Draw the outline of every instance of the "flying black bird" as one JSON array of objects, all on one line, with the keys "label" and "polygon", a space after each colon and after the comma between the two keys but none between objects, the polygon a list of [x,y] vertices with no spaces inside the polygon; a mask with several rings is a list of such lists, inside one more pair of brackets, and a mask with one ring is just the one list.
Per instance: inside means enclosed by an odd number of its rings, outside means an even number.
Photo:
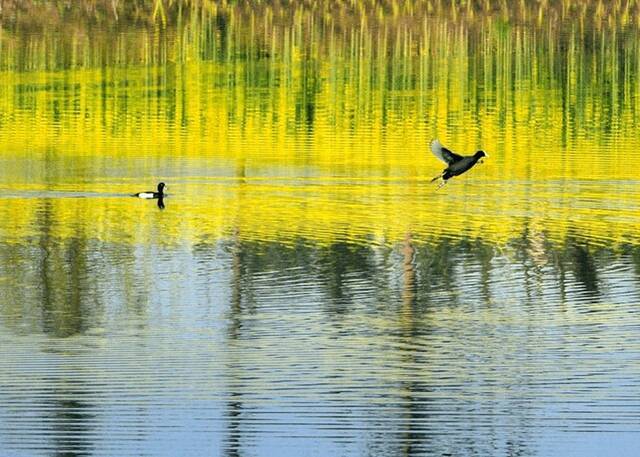
[{"label": "flying black bird", "polygon": [[435,181],[440,178],[443,180],[438,189],[446,184],[447,180],[454,176],[457,176],[469,170],[482,158],[488,155],[482,150],[477,151],[473,156],[462,156],[453,152],[442,145],[438,139],[434,139],[430,145],[433,154],[448,165],[441,174],[432,179],[431,182]]}]

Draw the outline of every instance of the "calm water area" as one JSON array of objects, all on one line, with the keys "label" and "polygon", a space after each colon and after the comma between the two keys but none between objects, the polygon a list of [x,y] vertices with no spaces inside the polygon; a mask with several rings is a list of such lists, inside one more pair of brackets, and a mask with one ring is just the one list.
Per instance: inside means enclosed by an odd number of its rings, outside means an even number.
[{"label": "calm water area", "polygon": [[[230,6],[215,8],[181,1],[147,21],[129,16],[106,20],[64,14],[40,23],[26,13],[3,19],[0,29],[0,456],[637,456],[640,448],[640,25],[634,12],[542,8],[476,11],[424,6],[449,2],[411,1],[414,11],[372,6],[377,2],[343,2],[331,12],[313,7],[314,1],[284,8]],[[427,147],[433,137],[459,153],[489,152],[484,162],[440,189],[430,180],[444,168]],[[163,206],[130,195],[155,188],[160,180],[168,184]]]}]

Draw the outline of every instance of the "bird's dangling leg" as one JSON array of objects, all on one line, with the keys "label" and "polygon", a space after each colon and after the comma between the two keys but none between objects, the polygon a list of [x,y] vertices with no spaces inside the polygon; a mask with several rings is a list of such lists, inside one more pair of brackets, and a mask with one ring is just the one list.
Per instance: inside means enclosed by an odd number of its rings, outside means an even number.
[{"label": "bird's dangling leg", "polygon": [[436,189],[437,190],[438,190],[444,186],[447,182],[447,180],[443,179],[441,183],[440,183]]}]

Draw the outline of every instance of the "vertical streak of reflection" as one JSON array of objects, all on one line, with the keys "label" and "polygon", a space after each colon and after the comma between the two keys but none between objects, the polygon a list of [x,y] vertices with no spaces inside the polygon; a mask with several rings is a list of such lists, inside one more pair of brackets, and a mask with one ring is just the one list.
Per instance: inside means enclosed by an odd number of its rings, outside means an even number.
[{"label": "vertical streak of reflection", "polygon": [[[237,222],[232,235],[231,294],[228,334],[229,341],[232,343],[227,346],[234,347],[239,338],[242,325],[242,309],[244,278],[243,251],[240,228],[241,223]],[[228,457],[239,457],[242,440],[242,413],[244,408],[242,394],[232,388],[229,392],[227,401],[224,409],[227,420],[227,432],[224,441],[224,455]],[[240,188],[238,195],[238,201],[242,204],[246,172],[244,161],[241,161],[236,170],[236,176],[239,182]],[[231,360],[227,367],[230,371],[229,378],[232,383],[238,382],[234,360]],[[236,214],[237,218],[242,218],[241,207]]]}]

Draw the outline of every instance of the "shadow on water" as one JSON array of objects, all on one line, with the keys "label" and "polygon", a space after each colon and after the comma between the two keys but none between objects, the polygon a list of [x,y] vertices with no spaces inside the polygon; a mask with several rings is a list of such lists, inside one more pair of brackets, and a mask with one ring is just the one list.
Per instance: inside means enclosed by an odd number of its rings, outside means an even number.
[{"label": "shadow on water", "polygon": [[38,260],[39,288],[44,331],[59,337],[68,337],[82,332],[86,327],[84,323],[85,314],[82,308],[88,304],[83,301],[83,295],[87,294],[89,287],[86,238],[79,233],[62,242],[51,237],[50,231],[53,224],[51,207],[51,203],[48,199],[43,202],[38,222],[40,226],[40,236],[37,244],[42,254]]},{"label": "shadow on water", "polygon": [[[363,298],[373,300],[386,296],[392,289],[404,307],[425,311],[433,304],[446,301],[449,306],[462,305],[459,299],[468,298],[473,291],[473,298],[486,306],[499,299],[493,295],[496,286],[507,286],[495,280],[506,269],[511,269],[515,280],[524,281],[524,288],[518,292],[518,298],[525,298],[528,290],[532,295],[537,286],[533,280],[542,281],[542,287],[562,289],[567,299],[602,301],[604,293],[601,289],[599,276],[611,269],[638,269],[638,247],[628,246],[620,252],[601,246],[590,246],[581,239],[568,238],[563,245],[545,244],[544,258],[533,246],[537,242],[523,238],[500,248],[475,240],[442,238],[438,243],[415,243],[408,234],[405,242],[396,247],[377,246],[339,242],[323,246],[301,242],[294,245],[239,240],[226,250],[233,253],[233,309],[239,311],[255,309],[260,300],[258,292],[266,292],[261,288],[266,276],[276,280],[292,280],[297,275],[313,275],[313,283],[320,285],[324,297],[336,306],[326,310],[337,315],[349,311],[350,307],[360,305]],[[581,293],[580,297],[566,295],[571,290]],[[536,303],[531,295],[532,307]]]},{"label": "shadow on water", "polygon": [[570,243],[571,248],[567,254],[571,256],[573,261],[569,262],[573,269],[574,274],[577,281],[584,286],[585,290],[595,299],[599,299],[599,288],[598,283],[597,270],[590,247],[581,243]]},{"label": "shadow on water", "polygon": [[[433,393],[433,389],[426,382],[421,382],[419,376],[411,376],[402,381],[401,391],[403,391],[402,400],[404,405],[403,417],[406,422],[406,431],[400,433],[399,441],[406,443],[404,450],[405,455],[417,455],[428,449],[437,447],[430,430],[418,425],[434,419],[433,412],[433,404],[428,399]],[[409,232],[400,248],[402,256],[402,296],[401,315],[402,327],[400,331],[404,340],[410,341],[422,333],[416,326],[416,321],[413,317],[414,313],[419,311],[416,306],[417,294],[416,250]],[[424,361],[419,354],[406,350],[401,362],[408,366],[420,366]]]},{"label": "shadow on water", "polygon": [[[63,390],[62,385],[78,386],[72,369],[53,381],[34,386],[33,393],[53,403],[51,423],[67,431],[42,431],[59,443],[46,445],[82,455],[91,451],[91,424],[110,412],[94,400],[113,389],[136,388],[136,380],[124,382],[117,369],[109,375],[109,360],[157,375],[139,378],[149,393],[138,400],[140,412],[125,407],[116,414],[162,415],[165,395],[187,395],[186,389],[205,399],[215,391],[216,406],[193,424],[194,430],[210,429],[209,420],[224,427],[210,431],[228,456],[241,455],[246,447],[261,446],[262,432],[286,442],[311,435],[328,450],[337,442],[350,446],[362,441],[386,454],[448,453],[452,438],[459,455],[483,454],[489,449],[507,449],[514,455],[535,455],[528,446],[542,414],[593,426],[568,404],[564,413],[530,400],[546,392],[562,404],[557,389],[581,389],[581,378],[564,372],[564,381],[556,380],[556,370],[572,370],[576,355],[593,359],[587,366],[598,367],[600,354],[588,346],[605,338],[625,338],[617,317],[640,299],[639,247],[626,247],[619,252],[606,247],[585,246],[568,238],[563,245],[550,244],[530,233],[502,248],[470,239],[443,239],[428,244],[416,242],[410,232],[398,246],[335,243],[323,246],[301,240],[293,245],[244,241],[239,231],[225,241],[199,243],[187,252],[178,247],[137,258],[154,260],[149,274],[134,278],[132,264],[136,255],[126,246],[89,240],[80,230],[63,242],[50,236],[45,227],[57,224],[46,202],[42,204],[39,241],[33,245],[0,244],[2,264],[0,292],[11,301],[0,308],[1,335],[49,335],[54,342],[88,337],[103,325],[116,346],[75,348],[67,354],[69,366],[81,367],[91,360],[81,389]],[[135,449],[145,440],[145,423],[122,416],[131,431],[110,424],[113,433],[136,437]],[[579,320],[573,312],[598,308],[597,334],[584,333],[594,322]],[[116,278],[128,288],[126,293],[103,288],[100,278]],[[25,273],[26,268],[8,268],[17,257],[37,266],[36,273]],[[167,278],[191,270],[199,272],[187,281],[167,282]],[[31,323],[23,309],[38,310],[43,320]],[[24,368],[33,376],[46,375],[37,363]],[[623,357],[613,373],[628,377]],[[25,399],[17,403],[25,412],[37,407]],[[619,417],[602,412],[602,420],[618,423]],[[148,357],[140,368],[137,350]],[[208,318],[209,313],[222,313],[222,320]],[[555,340],[568,332],[562,348]],[[618,382],[604,377],[603,386]],[[11,436],[20,436],[20,429],[12,428]],[[190,379],[184,386],[171,380]],[[187,341],[204,337],[197,346]],[[615,387],[608,395],[623,395]],[[9,398],[0,394],[0,406]],[[44,358],[55,354],[45,348]]]},{"label": "shadow on water", "polygon": [[353,287],[353,283],[357,283],[377,276],[371,260],[371,250],[364,246],[350,244],[346,242],[337,242],[317,252],[313,251],[308,253],[312,259],[312,264],[316,265],[319,277],[324,285],[328,299],[327,303],[331,305],[330,313],[338,316],[350,308],[357,299],[358,293],[363,291]]},{"label": "shadow on water", "polygon": [[[93,394],[81,381],[71,378],[68,379],[49,379],[48,382],[53,386],[50,391],[44,393],[47,397],[50,409],[48,421],[51,425],[51,434],[54,442],[52,446],[56,451],[53,455],[63,457],[77,457],[94,455],[94,445],[92,436],[96,433],[95,425],[96,417],[92,412],[96,405],[90,403],[94,401]],[[85,397],[89,402],[85,401]]]}]

